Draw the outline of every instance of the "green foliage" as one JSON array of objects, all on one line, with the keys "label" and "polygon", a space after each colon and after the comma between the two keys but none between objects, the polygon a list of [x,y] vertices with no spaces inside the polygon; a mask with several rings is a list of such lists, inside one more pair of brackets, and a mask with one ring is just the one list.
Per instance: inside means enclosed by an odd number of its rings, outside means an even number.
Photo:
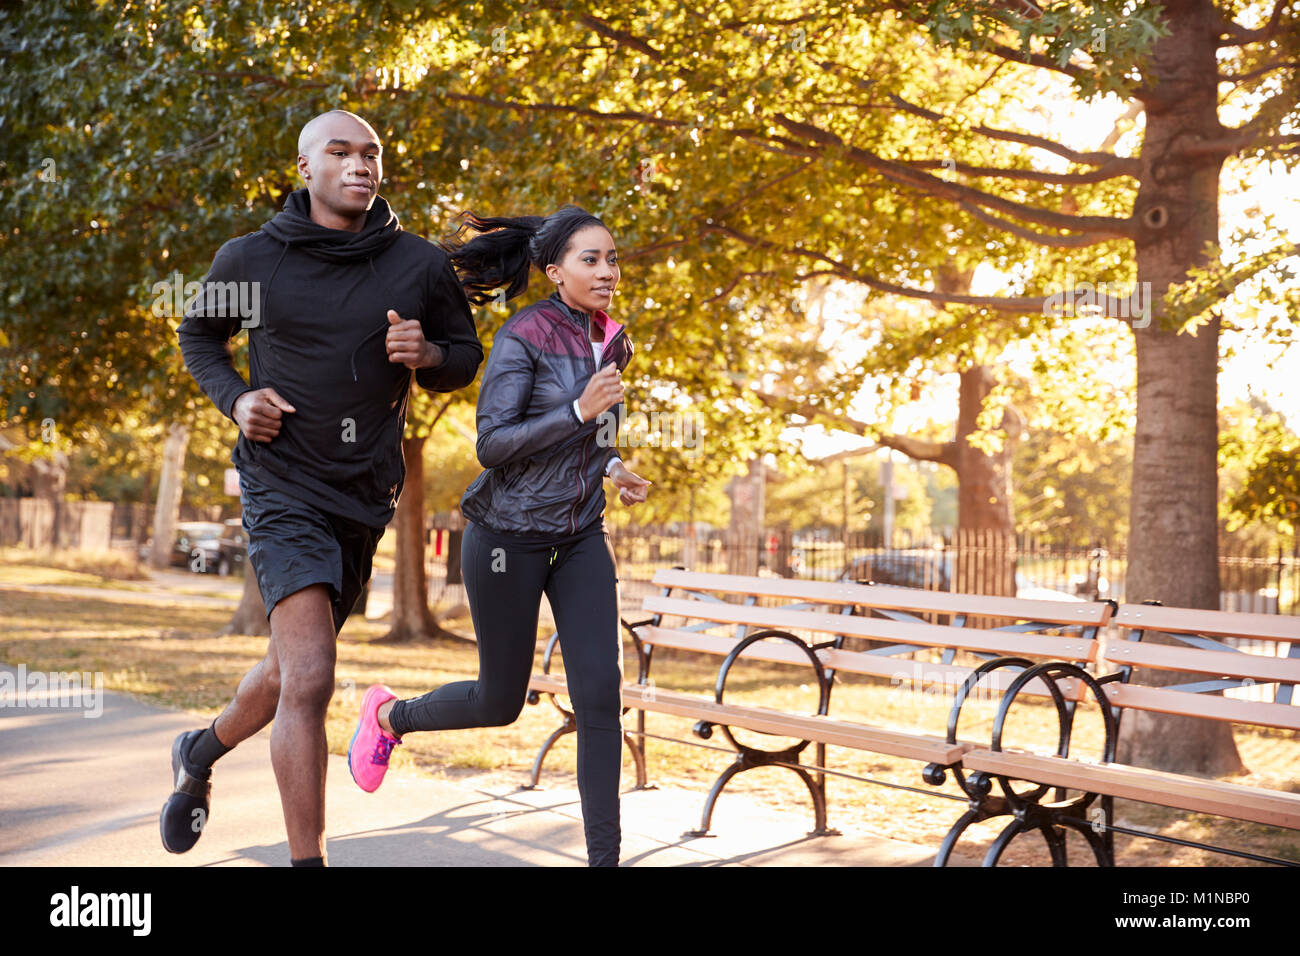
[{"label": "green foliage", "polygon": [[[1261,214],[1257,208],[1250,222],[1234,230],[1229,239],[1229,246],[1235,252],[1230,256],[1215,244],[1206,249],[1205,263],[1190,267],[1185,281],[1171,287],[1164,298],[1161,320],[1165,328],[1193,331],[1210,320],[1212,309],[1232,296],[1234,321],[1228,327],[1249,328],[1258,340],[1289,346],[1294,336],[1296,307],[1300,302],[1295,243],[1283,238],[1286,231],[1273,213]],[[1243,287],[1253,293],[1245,296],[1234,296]]]},{"label": "green foliage", "polygon": [[[713,513],[724,481],[754,455],[776,451],[784,468],[798,453],[780,438],[790,419],[757,396],[760,390],[844,414],[862,390],[875,391],[882,425],[923,386],[975,362],[1005,366],[976,440],[994,443],[1001,404],[1033,404],[1058,432],[1085,433],[1102,409],[1099,440],[1128,428],[1127,376],[1093,377],[1097,348],[1127,359],[1125,330],[1046,316],[1037,303],[1068,276],[1119,285],[1137,280],[1128,238],[1073,245],[1083,220],[1127,222],[1137,194],[1135,175],[1094,176],[1098,167],[987,133],[993,127],[1030,139],[1046,125],[1036,111],[1062,90],[1087,98],[1127,94],[1153,77],[1146,53],[1160,31],[1161,6],[1116,0],[1044,4],[1041,18],[1025,19],[1012,3],[736,2],[699,9],[681,5],[502,4],[374,0],[350,5],[256,0],[217,5],[181,0],[83,4],[64,2],[7,6],[0,14],[0,189],[13,220],[0,235],[0,280],[6,316],[0,360],[0,426],[20,426],[34,443],[42,420],[53,417],[65,439],[109,453],[114,431],[151,441],[166,420],[200,421],[209,406],[180,366],[172,316],[153,315],[151,287],[177,271],[197,279],[225,239],[260,227],[293,187],[296,132],[317,111],[342,106],[369,118],[385,141],[385,194],[409,230],[436,237],[462,207],[489,214],[545,213],[573,201],[605,217],[623,254],[624,280],[613,309],[638,349],[625,379],[632,409],[692,416],[704,453],[644,445],[630,459],[655,485],[653,514],[664,519],[695,495],[700,513]],[[1230,264],[1209,264],[1169,295],[1171,322],[1194,322],[1246,277],[1268,275],[1296,311],[1279,225],[1263,219],[1253,231],[1257,250]],[[1262,73],[1225,94],[1225,103],[1263,101],[1253,159],[1296,159],[1268,139],[1287,131],[1295,95],[1275,74]],[[896,304],[895,292],[928,295],[945,276],[969,277],[995,274],[1002,297],[1023,301],[1015,311],[981,299],[935,307]],[[407,434],[431,434],[430,454],[443,445],[435,416],[462,415],[477,395],[472,388],[447,399],[416,392]],[[839,329],[805,305],[834,279],[860,290],[862,305]],[[485,345],[510,312],[549,291],[538,278],[524,299],[477,313]],[[1223,68],[1248,74],[1274,54],[1247,47],[1224,50]],[[464,476],[441,459],[439,500]],[[1270,312],[1266,333],[1283,342],[1291,325]],[[1224,0],[1228,15],[1258,7]],[[1298,41],[1288,32],[1274,46],[1288,52]],[[220,461],[216,446],[194,454]]]},{"label": "green foliage", "polygon": [[1160,18],[1164,8],[1158,3],[1135,4],[1125,1],[1037,3],[1039,14],[1028,17],[1018,2],[978,2],[958,5],[944,0],[901,5],[908,15],[922,21],[938,47],[961,42],[978,51],[1010,46],[1018,55],[1061,68],[1079,59],[1075,54],[1082,54],[1090,66],[1079,70],[1073,79],[1079,94],[1087,99],[1105,93],[1124,93],[1132,88],[1138,67],[1153,41],[1168,32]]},{"label": "green foliage", "polygon": [[1226,521],[1226,530],[1233,533],[1253,524],[1271,528],[1286,535],[1294,535],[1300,527],[1300,435],[1288,427],[1283,417],[1262,402],[1241,403],[1223,411],[1219,458],[1226,486],[1221,497],[1220,514]]},{"label": "green foliage", "polygon": [[1128,540],[1129,485],[1132,466],[1131,435],[1124,435],[1103,439],[1083,434],[1064,435],[1054,430],[1034,430],[1016,450],[1013,462],[1015,476],[1014,497],[1018,532],[1030,534],[1042,542],[1077,547]]},{"label": "green foliage", "polygon": [[[154,422],[192,416],[206,401],[182,369],[174,333],[179,316],[155,313],[155,286],[179,271],[188,282],[202,276],[221,242],[260,227],[295,186],[296,132],[307,119],[324,109],[368,101],[367,116],[385,136],[395,169],[386,190],[409,230],[440,228],[453,197],[439,186],[460,172],[446,147],[460,136],[479,143],[477,131],[461,117],[406,112],[392,95],[376,94],[376,71],[409,69],[413,49],[407,40],[431,29],[421,7],[413,3],[369,4],[364,44],[357,44],[353,12],[324,3],[245,3],[222,4],[219,13],[200,3],[30,4],[0,12],[0,109],[6,136],[0,186],[15,220],[0,236],[0,283],[5,295],[5,348],[0,364],[0,424],[21,424],[33,439],[40,421],[53,417],[66,435],[83,440],[127,425],[133,413]],[[32,249],[41,249],[41,269],[29,264]]]},{"label": "green foliage", "polygon": [[481,470],[476,457],[474,431],[474,408],[462,402],[455,402],[429,430],[424,448],[425,479],[424,483],[425,507],[429,513],[457,511],[462,494]]},{"label": "green foliage", "polygon": [[[882,531],[885,493],[879,456],[847,457],[825,465],[792,466],[787,473],[769,482],[766,495],[766,513],[768,526],[785,526],[796,531],[827,530],[838,534],[846,521],[850,533]],[[910,535],[915,540],[938,538],[955,523],[955,515],[942,514],[935,520],[936,497],[946,496],[937,479],[938,467],[929,464],[900,461],[894,467],[895,510],[894,525],[897,533]]]}]

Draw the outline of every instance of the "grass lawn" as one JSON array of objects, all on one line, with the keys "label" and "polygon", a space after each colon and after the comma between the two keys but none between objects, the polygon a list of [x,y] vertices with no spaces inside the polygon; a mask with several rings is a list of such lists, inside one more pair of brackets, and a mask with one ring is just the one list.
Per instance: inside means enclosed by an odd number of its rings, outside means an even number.
[{"label": "grass lawn", "polygon": [[[196,726],[214,717],[226,703],[241,676],[265,653],[266,638],[214,636],[230,616],[226,611],[186,606],[162,607],[3,590],[0,583],[0,662],[43,671],[102,671],[106,688],[194,714]],[[345,754],[364,687],[382,680],[403,696],[414,696],[448,681],[472,679],[477,671],[476,647],[465,641],[398,646],[373,643],[386,630],[382,624],[351,618],[339,639],[336,693],[328,712],[327,733],[331,753]],[[515,786],[524,784],[538,747],[559,720],[545,699],[508,727],[410,735],[394,755],[394,764],[453,779]],[[962,803],[829,777],[830,824],[934,847],[964,808]],[[1120,801],[1118,817],[1124,825],[1300,860],[1300,833]],[[947,713],[946,700],[852,676],[839,678],[832,699],[832,715],[942,735]],[[727,700],[812,713],[817,692],[798,668],[748,661],[731,672]],[[716,776],[731,762],[730,754],[650,739],[647,758],[652,782],[697,791],[701,802]],[[1300,753],[1295,734],[1238,731],[1237,743],[1251,773],[1237,783],[1298,789]],[[767,767],[737,776],[726,789],[812,820],[810,800],[800,780],[790,770]],[[1121,865],[1243,865],[1246,861],[1119,835],[1115,843]],[[928,790],[915,762],[831,747],[828,767]],[[711,695],[717,668],[701,660],[659,652],[653,672],[658,687]],[[1055,711],[1029,702],[1010,721],[1007,746],[1051,747],[1055,741]],[[548,756],[543,783],[574,787],[574,738],[568,735]],[[80,572],[0,566],[0,581],[85,584]],[[1005,864],[1043,865],[1049,862],[1040,836],[1015,840],[1003,858]],[[1097,754],[1101,722],[1096,712],[1083,712],[1074,735],[1076,754]],[[963,855],[980,856],[1007,819],[971,827],[958,849]],[[986,741],[994,711],[992,704],[979,702],[963,720],[962,737]],[[654,714],[646,718],[649,732],[694,740],[687,720]],[[1082,838],[1070,836],[1071,860],[1080,865],[1091,860]],[[737,731],[742,738],[771,750],[774,739]],[[629,641],[624,650],[626,673],[635,676],[635,656]],[[714,819],[715,832],[728,827],[725,803]],[[635,780],[631,758],[625,754],[624,786]],[[683,831],[697,825],[699,819],[682,820]],[[720,732],[708,744],[726,747]],[[951,780],[942,791],[960,794]]]}]

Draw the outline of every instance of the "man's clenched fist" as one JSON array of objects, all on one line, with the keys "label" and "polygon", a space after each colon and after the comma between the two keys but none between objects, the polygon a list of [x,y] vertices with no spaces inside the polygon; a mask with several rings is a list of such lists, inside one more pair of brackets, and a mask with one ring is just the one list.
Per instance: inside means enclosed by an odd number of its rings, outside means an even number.
[{"label": "man's clenched fist", "polygon": [[425,340],[421,325],[418,320],[403,320],[396,311],[389,309],[387,315],[390,325],[387,333],[386,344],[389,363],[403,364],[412,369],[435,367],[442,364],[444,357],[442,348]]},{"label": "man's clenched fist", "polygon": [[282,414],[296,412],[295,408],[278,394],[273,388],[266,387],[243,393],[236,401],[232,411],[233,416],[241,431],[250,441],[269,442],[280,433]]}]

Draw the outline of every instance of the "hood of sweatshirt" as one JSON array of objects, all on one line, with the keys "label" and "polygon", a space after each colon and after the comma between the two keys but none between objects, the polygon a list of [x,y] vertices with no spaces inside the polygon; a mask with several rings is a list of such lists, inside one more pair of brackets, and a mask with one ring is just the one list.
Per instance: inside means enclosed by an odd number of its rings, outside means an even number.
[{"label": "hood of sweatshirt", "polygon": [[311,200],[306,188],[291,192],[280,213],[263,225],[262,230],[288,247],[298,249],[319,260],[340,263],[364,261],[380,254],[396,241],[401,230],[398,219],[384,198],[377,196],[367,214],[364,227],[358,232],[332,229],[319,225],[310,218]]},{"label": "hood of sweatshirt", "polygon": [[[280,264],[291,247],[321,261],[338,264],[366,263],[375,279],[391,300],[391,292],[376,271],[373,260],[396,242],[402,230],[400,223],[385,199],[377,196],[368,212],[364,226],[359,232],[332,229],[319,225],[310,218],[311,200],[309,191],[305,188],[293,191],[286,200],[283,210],[262,226],[262,231],[283,245],[283,250],[266,284],[262,311],[264,315]],[[386,320],[371,329],[354,347],[351,356],[353,379],[357,379],[355,360],[356,352],[371,339],[387,331],[388,324]]]}]

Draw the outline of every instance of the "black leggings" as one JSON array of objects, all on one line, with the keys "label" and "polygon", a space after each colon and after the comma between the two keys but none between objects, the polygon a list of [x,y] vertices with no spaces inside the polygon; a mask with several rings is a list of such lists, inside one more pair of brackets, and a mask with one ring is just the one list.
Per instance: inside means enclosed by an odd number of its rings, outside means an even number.
[{"label": "black leggings", "polygon": [[613,555],[606,537],[599,533],[553,549],[528,551],[502,547],[502,540],[469,523],[463,539],[462,562],[467,595],[477,639],[479,662],[478,680],[451,682],[418,698],[395,703],[388,717],[395,733],[502,726],[512,723],[523,709],[535,653],[540,599],[547,594],[558,630],[566,678],[577,721],[577,775],[589,860],[591,866],[617,866],[620,846],[619,788],[622,754],[621,696],[622,644],[619,631],[617,585]]}]

